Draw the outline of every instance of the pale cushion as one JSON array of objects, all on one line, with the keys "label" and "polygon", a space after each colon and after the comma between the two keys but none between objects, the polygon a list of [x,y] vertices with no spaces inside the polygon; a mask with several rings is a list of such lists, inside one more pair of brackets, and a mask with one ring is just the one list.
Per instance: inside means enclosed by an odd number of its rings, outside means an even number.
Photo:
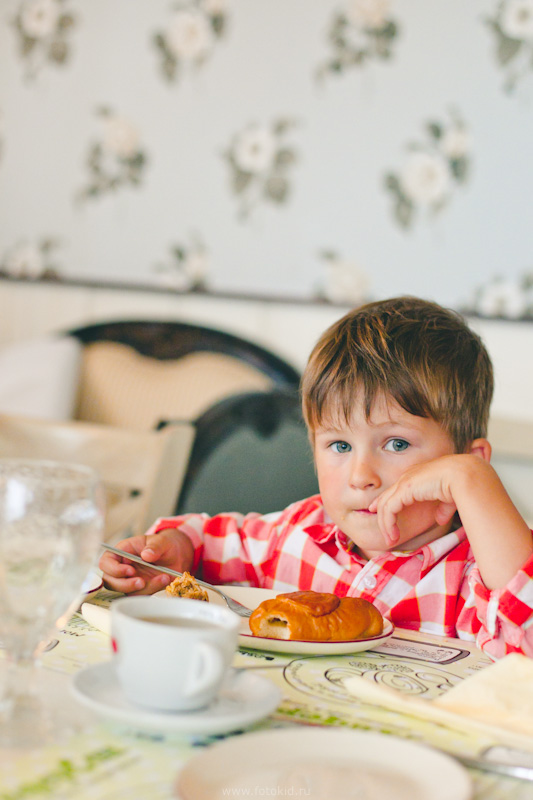
[{"label": "pale cushion", "polygon": [[75,408],[81,361],[81,344],[72,337],[45,337],[15,343],[0,349],[0,413],[22,415],[41,419],[62,420],[71,419]]},{"label": "pale cushion", "polygon": [[142,355],[129,346],[113,342],[98,342],[85,346],[83,351],[78,404],[76,412],[76,419],[135,429],[151,429],[161,420],[178,420],[191,421],[216,402],[227,396],[241,392],[264,391],[272,387],[272,381],[263,373],[242,361],[229,355],[210,352],[195,352],[175,360],[160,360]]}]

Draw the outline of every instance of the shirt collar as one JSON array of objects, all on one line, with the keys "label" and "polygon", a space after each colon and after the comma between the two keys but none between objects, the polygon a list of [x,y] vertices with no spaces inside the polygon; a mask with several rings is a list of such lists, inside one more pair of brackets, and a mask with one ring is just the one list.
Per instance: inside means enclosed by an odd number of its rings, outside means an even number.
[{"label": "shirt collar", "polygon": [[[378,560],[384,562],[391,558],[409,558],[417,555],[422,557],[424,568],[435,563],[466,539],[465,528],[461,527],[441,537],[412,551],[398,550],[383,553]],[[323,523],[306,527],[306,533],[312,537],[315,542],[323,544],[334,539],[340,548],[354,558],[362,562],[367,561],[351,549],[351,541],[326,515]]]},{"label": "shirt collar", "polygon": [[462,526],[456,530],[450,532],[433,541],[422,546],[412,551],[405,551],[399,550],[391,551],[391,555],[402,557],[421,556],[423,563],[423,570],[434,564],[440,560],[466,539],[466,534]]}]

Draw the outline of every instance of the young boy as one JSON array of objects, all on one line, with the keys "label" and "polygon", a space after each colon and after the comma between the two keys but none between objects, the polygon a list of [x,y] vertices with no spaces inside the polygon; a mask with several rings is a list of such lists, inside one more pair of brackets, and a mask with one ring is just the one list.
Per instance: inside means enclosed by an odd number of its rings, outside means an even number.
[{"label": "young boy", "polygon": [[[515,650],[533,656],[533,541],[531,532],[515,507],[490,463],[491,447],[485,436],[493,387],[492,363],[481,341],[456,313],[417,298],[402,297],[365,305],[347,314],[323,335],[312,352],[302,380],[303,411],[314,452],[320,495],[293,504],[282,512],[265,515],[228,513],[210,518],[196,513],[158,521],[145,535],[123,540],[119,546],[152,562],[200,574],[212,584],[245,583],[282,592],[305,589],[366,598],[399,627],[475,641],[495,658]],[[123,592],[151,593],[164,587],[171,579],[106,553],[100,561],[107,587]]]}]

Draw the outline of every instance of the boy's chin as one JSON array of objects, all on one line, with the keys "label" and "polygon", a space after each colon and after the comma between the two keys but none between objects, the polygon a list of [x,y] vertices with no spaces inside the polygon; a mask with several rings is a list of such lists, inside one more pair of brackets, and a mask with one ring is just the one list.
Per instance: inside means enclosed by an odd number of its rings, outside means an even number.
[{"label": "boy's chin", "polygon": [[377,518],[374,525],[368,520],[367,524],[346,526],[344,531],[347,536],[362,553],[376,555],[382,552],[388,552],[396,550],[405,551],[414,550],[423,545],[432,542],[448,532],[450,526],[438,526],[433,516],[423,520],[403,519],[399,516],[398,521],[400,532],[400,539],[392,545],[387,542],[378,527]]}]

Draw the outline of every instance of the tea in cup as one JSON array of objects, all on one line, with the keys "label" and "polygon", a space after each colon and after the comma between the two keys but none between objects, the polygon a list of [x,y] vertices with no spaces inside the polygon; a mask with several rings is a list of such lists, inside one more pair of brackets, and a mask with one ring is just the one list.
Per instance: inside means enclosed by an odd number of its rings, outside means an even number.
[{"label": "tea in cup", "polygon": [[235,613],[221,606],[182,598],[138,596],[121,598],[111,604],[111,627],[113,658],[117,676],[127,700],[142,707],[159,711],[191,711],[206,707],[215,699],[230,668],[237,645],[240,619]]}]

